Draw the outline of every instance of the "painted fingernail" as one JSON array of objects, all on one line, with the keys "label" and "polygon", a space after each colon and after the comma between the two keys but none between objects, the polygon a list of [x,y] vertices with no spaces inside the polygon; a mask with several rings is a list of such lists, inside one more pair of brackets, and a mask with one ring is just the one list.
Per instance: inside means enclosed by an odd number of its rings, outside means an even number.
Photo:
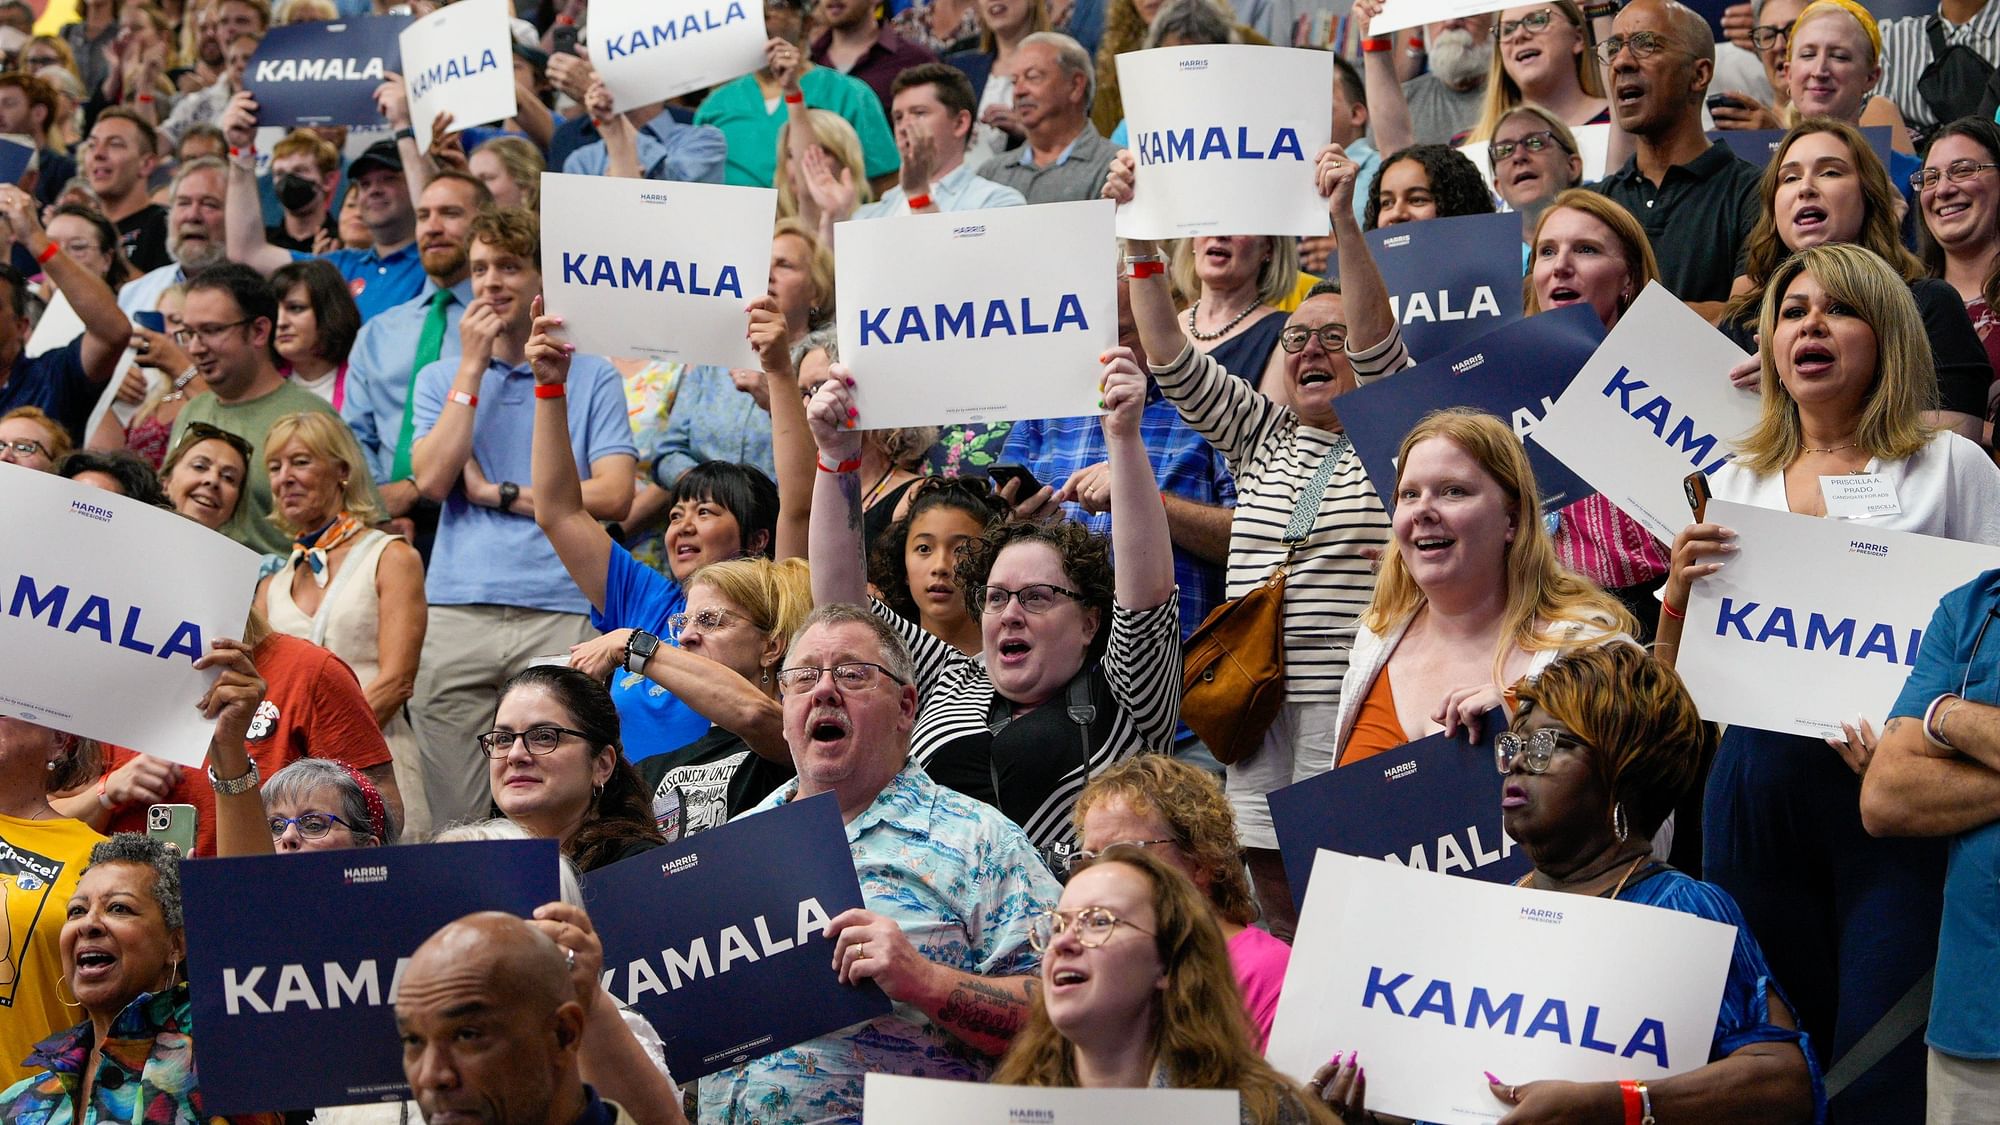
[{"label": "painted fingernail", "polygon": [[849,418],[858,418],[858,409],[850,407],[848,411]]},{"label": "painted fingernail", "polygon": [[1482,1072],[1484,1076],[1491,1085],[1501,1085],[1500,1080],[1492,1072]]},{"label": "painted fingernail", "polygon": [[843,378],[846,385],[851,388],[855,386],[855,381],[851,376]]},{"label": "painted fingernail", "polygon": [[851,417],[846,424],[846,428],[854,428],[856,423]]}]

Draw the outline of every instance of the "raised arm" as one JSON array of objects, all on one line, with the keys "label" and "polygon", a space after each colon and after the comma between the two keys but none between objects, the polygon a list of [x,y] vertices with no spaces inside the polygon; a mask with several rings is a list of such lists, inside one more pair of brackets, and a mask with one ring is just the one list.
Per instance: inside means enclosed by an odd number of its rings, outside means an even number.
[{"label": "raised arm", "polygon": [[1103,414],[1101,421],[1108,448],[1110,482],[1115,593],[1118,604],[1128,609],[1149,609],[1165,603],[1175,590],[1172,546],[1164,502],[1146,450],[1140,424],[1147,394],[1147,379],[1129,348],[1117,347],[1106,353],[1101,387]]},{"label": "raised arm", "polygon": [[621,1106],[637,1125],[686,1125],[678,1092],[651,1050],[637,1038],[613,999],[600,986],[604,956],[601,942],[584,908],[554,901],[535,909],[532,923],[569,954],[571,979],[578,1001],[585,1010],[586,1027],[577,1061],[583,1078],[603,1097]]},{"label": "raised arm", "polygon": [[[1363,81],[1371,128],[1377,149],[1386,156],[1414,144],[1413,120],[1397,69],[1394,40],[1400,32],[1381,37],[1391,40],[1390,48],[1374,50],[1363,48]],[[1352,15],[1365,39],[1369,37],[1366,29],[1383,8],[1383,0],[1354,0]]]},{"label": "raised arm", "polygon": [[779,511],[774,541],[774,560],[806,556],[813,491],[815,446],[800,389],[800,378],[791,361],[785,320],[773,297],[763,294],[749,303],[749,335],[766,379],[772,429],[774,467],[779,496]]},{"label": "raised arm", "polygon": [[290,253],[269,243],[266,237],[255,169],[256,157],[254,146],[257,123],[257,102],[249,91],[242,90],[233,95],[221,118],[221,126],[231,148],[225,204],[225,228],[227,253],[230,260],[247,265],[268,276],[292,260]]},{"label": "raised arm", "polygon": [[1320,191],[1327,199],[1337,247],[1343,305],[1348,324],[1348,352],[1365,352],[1382,344],[1397,328],[1384,282],[1353,212],[1352,201],[1360,169],[1338,144],[1328,144],[1317,155],[1316,173]]},{"label": "raised arm", "polygon": [[0,211],[10,225],[14,241],[43,264],[44,272],[63,294],[86,327],[79,355],[85,375],[99,385],[109,379],[132,336],[131,325],[117,304],[115,294],[97,273],[74,260],[51,242],[41,224],[38,204],[25,190],[9,185],[0,188]]},{"label": "raised arm", "polygon": [[391,71],[376,89],[374,96],[378,110],[396,133],[397,146],[411,200],[419,199],[433,176],[433,167],[426,153],[418,147],[412,128],[409,102],[404,77]]},{"label": "raised arm", "polygon": [[[1165,269],[1165,257],[1160,243],[1152,240],[1128,239],[1124,241],[1125,256],[1136,264],[1126,271],[1132,278],[1128,284],[1129,301],[1147,363],[1156,368],[1173,363],[1191,346],[1176,321],[1170,284]],[[1122,206],[1132,200],[1135,186],[1135,162],[1129,150],[1119,150],[1109,166],[1102,196]]]},{"label": "raised arm", "polygon": [[627,116],[615,110],[613,97],[600,78],[594,76],[585,97],[585,105],[605,146],[607,160],[605,176],[622,178],[642,178],[644,174],[640,163],[636,130]]},{"label": "raised arm", "polygon": [[[217,639],[211,642],[211,650],[196,663],[197,670],[218,669],[218,675],[196,706],[204,716],[217,722],[209,749],[209,763],[216,777],[229,782],[250,773],[251,765],[245,741],[247,731],[266,692],[266,683],[257,672],[248,647],[233,639]],[[273,854],[274,848],[259,790],[255,785],[236,795],[215,794],[217,854],[223,856]]]},{"label": "raised arm", "polygon": [[[531,486],[535,494],[534,517],[574,581],[595,609],[602,613],[605,603],[605,585],[612,545],[610,536],[586,508],[583,489],[574,456],[565,397],[536,397],[531,460]],[[536,320],[526,350],[537,386],[565,386],[575,345],[555,339],[553,334],[561,329],[563,318],[545,313],[540,296],[535,301]]]},{"label": "raised arm", "polygon": [[806,410],[818,456],[808,540],[814,604],[865,603],[867,593],[861,488],[858,475],[862,442],[852,393],[853,379],[844,365],[834,364],[829,378],[821,384]]}]

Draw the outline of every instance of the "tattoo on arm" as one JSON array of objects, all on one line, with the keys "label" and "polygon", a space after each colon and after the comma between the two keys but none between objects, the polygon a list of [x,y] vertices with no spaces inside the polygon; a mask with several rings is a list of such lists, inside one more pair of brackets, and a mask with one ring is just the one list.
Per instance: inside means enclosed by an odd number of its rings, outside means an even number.
[{"label": "tattoo on arm", "polygon": [[859,477],[850,473],[839,475],[838,482],[841,494],[846,503],[849,530],[858,533],[862,528],[862,513]]},{"label": "tattoo on arm", "polygon": [[1030,1008],[1030,1000],[1013,990],[981,980],[962,980],[954,986],[938,1014],[938,1023],[977,1046],[984,1046],[977,1041],[985,1037],[1003,1045],[1011,1039],[1025,1022]]}]

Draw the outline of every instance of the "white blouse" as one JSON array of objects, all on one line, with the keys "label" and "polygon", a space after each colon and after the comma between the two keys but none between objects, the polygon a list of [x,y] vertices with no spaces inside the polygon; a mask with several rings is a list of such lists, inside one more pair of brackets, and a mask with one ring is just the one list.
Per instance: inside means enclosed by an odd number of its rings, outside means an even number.
[{"label": "white blouse", "polygon": [[[1904,531],[1964,541],[2000,545],[2000,469],[1981,447],[1954,432],[1939,430],[1924,448],[1902,460],[1871,459],[1865,471],[1880,476],[1894,489],[1900,512],[1854,520],[1872,529]],[[1782,511],[1789,509],[1782,471],[1759,476],[1735,461],[1720,467],[1709,479],[1713,498]]]}]

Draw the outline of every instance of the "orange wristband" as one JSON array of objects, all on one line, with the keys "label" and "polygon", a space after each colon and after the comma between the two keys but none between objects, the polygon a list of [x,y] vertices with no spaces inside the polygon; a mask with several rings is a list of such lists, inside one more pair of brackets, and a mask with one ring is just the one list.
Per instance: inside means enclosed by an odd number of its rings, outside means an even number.
[{"label": "orange wristband", "polygon": [[534,390],[534,396],[538,399],[556,399],[565,397],[566,391],[566,384],[537,384]]}]

